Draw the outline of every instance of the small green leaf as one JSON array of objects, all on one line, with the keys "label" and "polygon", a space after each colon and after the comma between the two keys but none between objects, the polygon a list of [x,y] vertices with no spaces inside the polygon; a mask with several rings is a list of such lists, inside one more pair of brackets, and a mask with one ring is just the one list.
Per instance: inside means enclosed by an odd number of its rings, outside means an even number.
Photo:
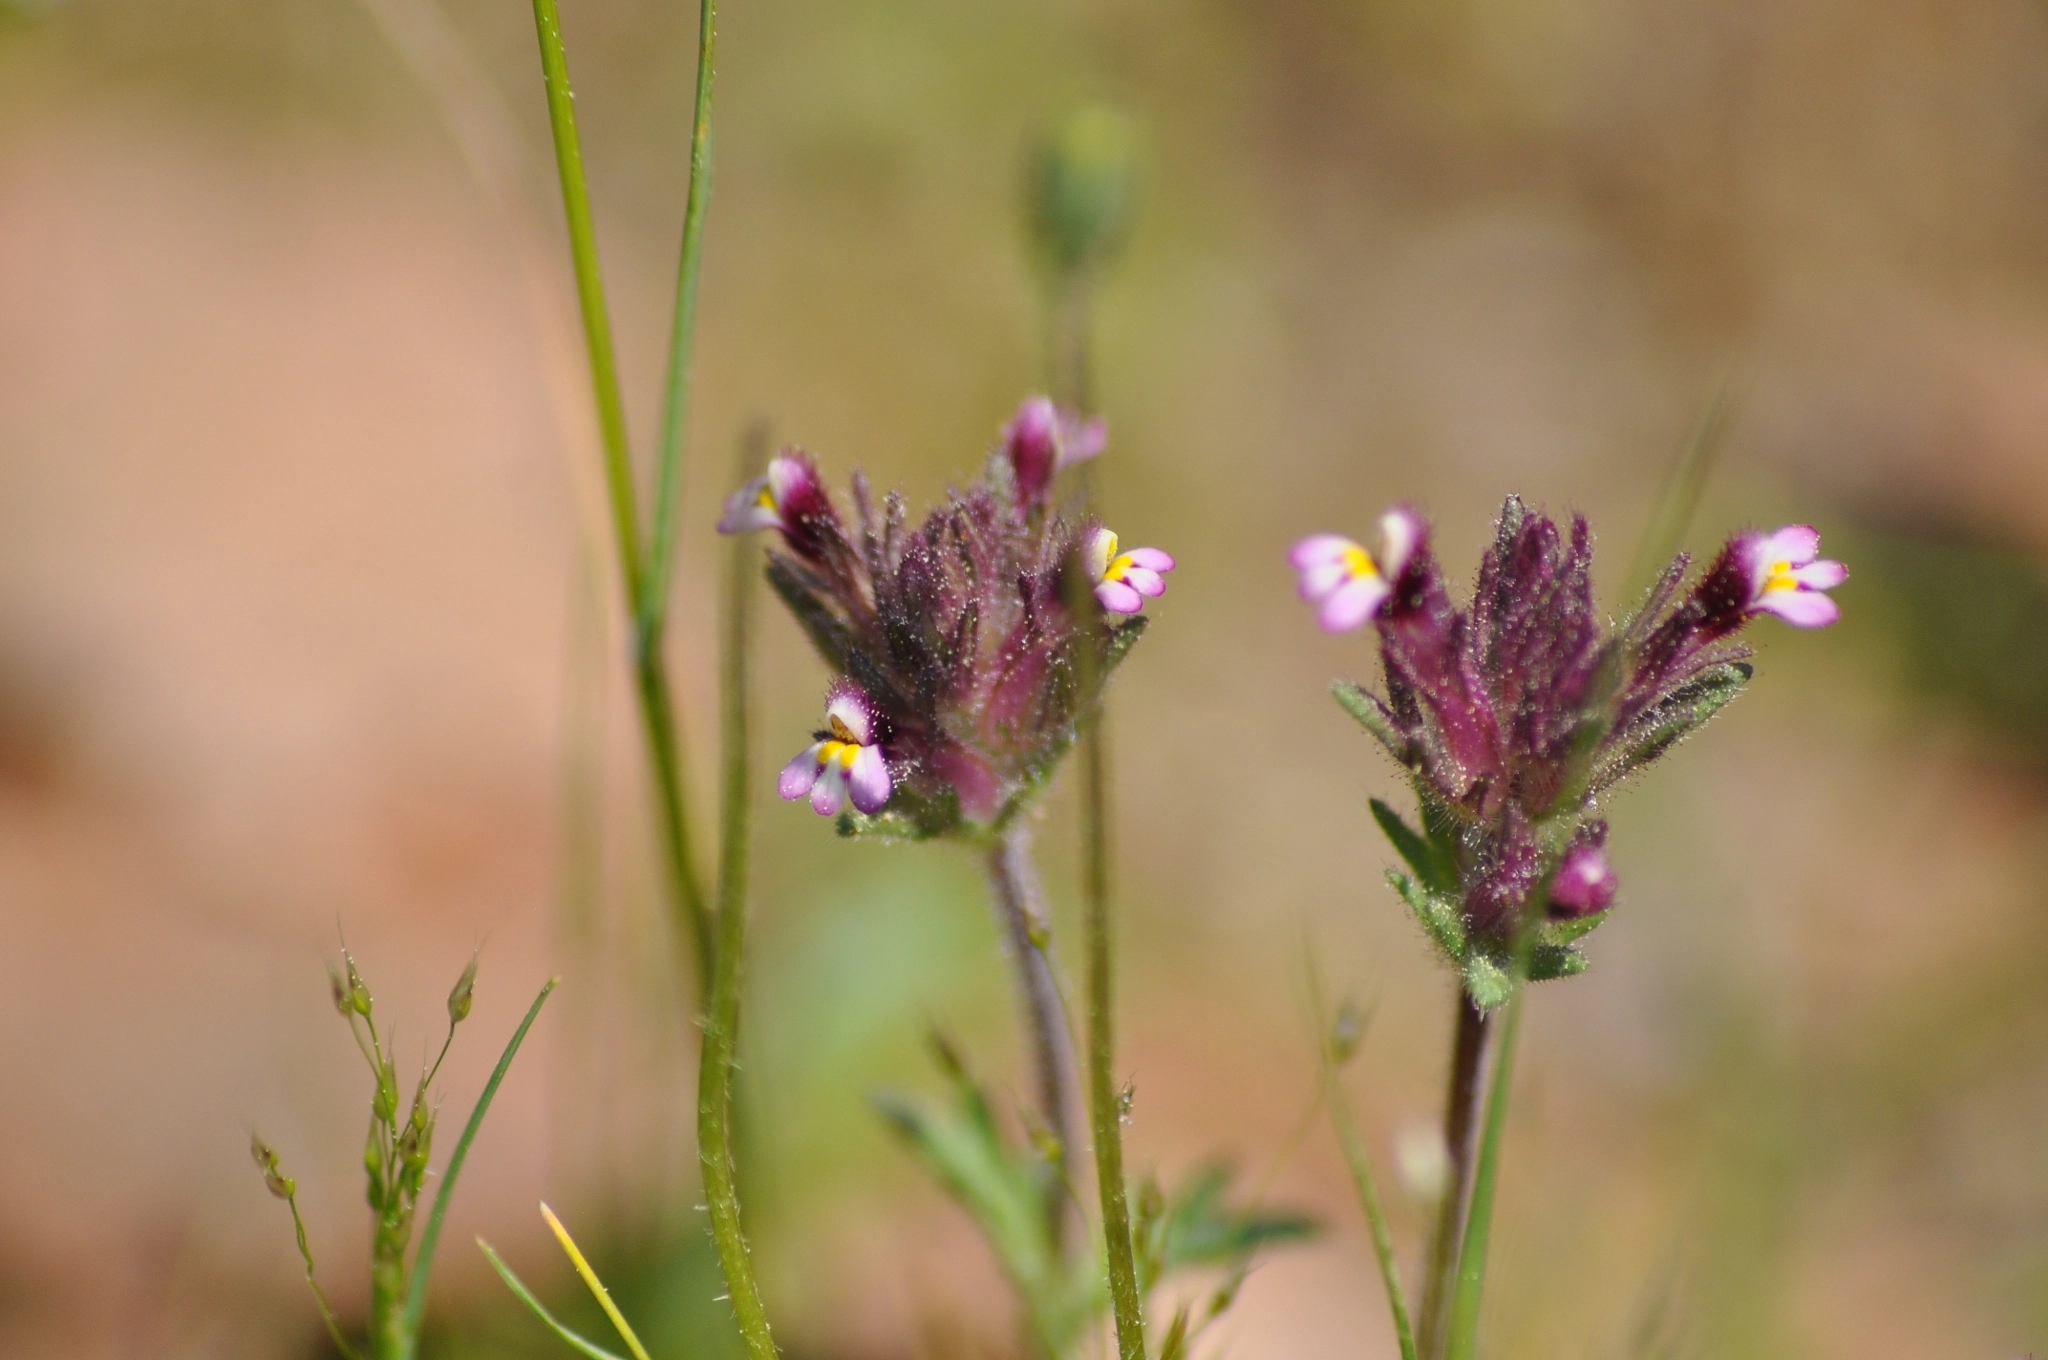
[{"label": "small green leaf", "polygon": [[1514,988],[1512,979],[1506,970],[1480,950],[1474,949],[1463,958],[1462,969],[1466,990],[1475,1005],[1482,1010],[1492,1010],[1504,1004],[1513,994]]},{"label": "small green leaf", "polygon": [[1111,626],[1109,640],[1103,662],[1102,677],[1104,681],[1119,666],[1149,625],[1151,617],[1142,613],[1126,617],[1122,622]]},{"label": "small green leaf", "polygon": [[1571,944],[1587,935],[1607,919],[1610,912],[1602,912],[1566,920],[1545,922],[1539,929],[1539,935],[1542,943],[1562,946]]},{"label": "small green leaf", "polygon": [[483,1239],[477,1238],[477,1244],[489,1262],[518,1299],[561,1340],[588,1360],[623,1360],[623,1358],[587,1340],[564,1326],[548,1311]]},{"label": "small green leaf", "polygon": [[1665,699],[1658,706],[1634,721],[1617,737],[1617,749],[1601,763],[1588,787],[1595,793],[1635,773],[1696,731],[1737,696],[1753,674],[1753,667],[1739,662],[1712,667]]},{"label": "small green leaf", "polygon": [[1585,971],[1587,964],[1585,956],[1576,949],[1565,945],[1538,943],[1531,948],[1527,966],[1528,981],[1538,982],[1576,975]]},{"label": "small green leaf", "polygon": [[1391,844],[1427,887],[1436,892],[1447,892],[1454,886],[1455,878],[1430,842],[1410,827],[1396,810],[1382,800],[1374,798],[1369,801],[1373,816]]},{"label": "small green leaf", "polygon": [[1378,739],[1398,763],[1405,768],[1414,764],[1409,741],[1395,727],[1391,716],[1380,701],[1368,691],[1351,682],[1339,681],[1332,684],[1331,693],[1342,708],[1369,733]]},{"label": "small green leaf", "polygon": [[1462,919],[1455,903],[1443,896],[1431,892],[1410,876],[1397,870],[1387,870],[1387,880],[1397,891],[1431,940],[1446,957],[1454,963],[1462,961],[1467,953],[1468,943]]}]

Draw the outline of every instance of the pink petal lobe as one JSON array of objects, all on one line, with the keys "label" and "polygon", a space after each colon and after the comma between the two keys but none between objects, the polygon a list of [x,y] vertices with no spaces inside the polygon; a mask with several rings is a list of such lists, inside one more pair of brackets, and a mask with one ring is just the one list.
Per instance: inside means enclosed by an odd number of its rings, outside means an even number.
[{"label": "pink petal lobe", "polygon": [[872,712],[866,697],[850,683],[836,685],[828,700],[826,714],[828,723],[836,719],[852,736],[856,744],[865,745],[874,740]]},{"label": "pink petal lobe", "polygon": [[767,482],[765,478],[757,478],[742,486],[727,498],[717,528],[720,534],[733,534],[782,527],[783,520],[773,509],[760,504],[760,499]]},{"label": "pink petal lobe", "polygon": [[1165,594],[1166,583],[1158,573],[1139,566],[1126,568],[1123,579],[1143,596],[1153,598]]},{"label": "pink petal lobe", "polygon": [[1303,570],[1325,563],[1340,562],[1346,554],[1359,547],[1353,540],[1334,534],[1316,534],[1303,538],[1294,545],[1289,553],[1290,565]]},{"label": "pink petal lobe", "polygon": [[891,793],[891,781],[885,759],[880,748],[874,745],[861,748],[846,776],[853,804],[861,813],[870,814],[878,812],[887,804]]},{"label": "pink petal lobe", "polygon": [[1844,563],[1830,559],[1822,559],[1805,566],[1793,569],[1792,577],[1802,585],[1814,590],[1828,590],[1843,584],[1848,578],[1848,571]]},{"label": "pink petal lobe", "polygon": [[1304,601],[1317,602],[1323,600],[1345,583],[1352,576],[1345,563],[1333,561],[1309,566],[1300,570],[1299,594]]},{"label": "pink petal lobe", "polygon": [[1411,511],[1397,509],[1383,514],[1380,524],[1382,538],[1379,568],[1389,580],[1398,579],[1406,567],[1423,535],[1425,527],[1420,517]]},{"label": "pink petal lobe", "polygon": [[1104,580],[1095,586],[1094,591],[1103,608],[1113,613],[1134,614],[1142,611],[1143,599],[1137,590],[1124,582]]},{"label": "pink petal lobe", "polygon": [[1817,591],[1797,590],[1772,591],[1758,602],[1757,609],[1773,613],[1790,623],[1803,628],[1814,628],[1826,626],[1836,622],[1840,615],[1839,607],[1830,597]]},{"label": "pink petal lobe", "polygon": [[1323,602],[1318,614],[1319,625],[1327,632],[1349,631],[1362,625],[1375,614],[1391,593],[1391,589],[1382,579],[1375,577],[1361,577],[1353,580],[1330,595]]},{"label": "pink petal lobe", "polygon": [[1161,573],[1173,570],[1176,564],[1174,557],[1163,551],[1155,548],[1141,547],[1130,550],[1127,554],[1135,565],[1157,573]]},{"label": "pink petal lobe", "polygon": [[829,764],[821,771],[818,779],[811,791],[810,802],[814,812],[822,816],[834,816],[840,811],[845,800],[846,784],[843,770],[835,762]]},{"label": "pink petal lobe", "polygon": [[823,743],[815,743],[788,763],[779,774],[777,784],[778,795],[785,800],[796,800],[811,792],[819,773],[817,755]]}]

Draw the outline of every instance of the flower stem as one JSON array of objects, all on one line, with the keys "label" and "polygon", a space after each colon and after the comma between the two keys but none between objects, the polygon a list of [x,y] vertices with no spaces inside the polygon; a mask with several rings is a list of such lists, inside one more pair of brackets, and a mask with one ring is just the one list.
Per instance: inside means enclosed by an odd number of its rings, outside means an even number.
[{"label": "flower stem", "polygon": [[700,1162],[712,1234],[741,1336],[751,1360],[774,1360],[777,1354],[742,1226],[733,1143],[733,1082],[746,931],[750,762],[747,707],[750,621],[755,549],[752,539],[737,535],[732,542],[724,620],[722,694],[722,829],[718,887],[717,931],[699,1067],[698,1133]]},{"label": "flower stem", "polygon": [[1476,1350],[1480,1307],[1488,1259],[1495,1186],[1511,1086],[1512,1066],[1525,994],[1519,987],[1508,1004],[1490,1086],[1483,1137],[1478,1150],[1468,1219],[1460,1252],[1445,1353],[1449,1360],[1470,1360]]},{"label": "flower stem", "polygon": [[[662,818],[662,838],[680,937],[689,943],[700,993],[708,986],[712,929],[709,909],[696,868],[688,827],[680,725],[669,696],[659,610],[649,611],[654,589],[648,566],[641,558],[638,508],[621,391],[556,0],[533,0],[550,122],[604,453],[607,488],[617,544],[619,569],[633,623],[636,686]],[[691,199],[699,199],[698,167],[693,154]],[[665,475],[672,483],[674,458],[665,453]],[[709,98],[708,81],[700,81],[700,106]],[[700,66],[710,58],[708,48],[700,54]],[[694,309],[694,277],[688,286]]]},{"label": "flower stem", "polygon": [[1059,1151],[1054,1174],[1047,1185],[1045,1211],[1048,1237],[1057,1252],[1065,1251],[1068,1213],[1064,1171],[1077,1147],[1075,1109],[1078,1091],[1076,1055],[1052,956],[1048,924],[1028,829],[1014,824],[988,849],[987,868],[993,898],[1006,936],[1031,1046],[1040,1119]]},{"label": "flower stem", "polygon": [[1454,1046],[1448,1084],[1444,1134],[1450,1172],[1432,1239],[1424,1283],[1417,1348],[1422,1360],[1443,1360],[1448,1306],[1456,1273],[1479,1131],[1480,1096],[1496,1027],[1488,1013],[1474,1004],[1461,984],[1457,992]]},{"label": "flower stem", "polygon": [[1123,1104],[1114,1078],[1114,955],[1107,794],[1107,758],[1099,725],[1092,725],[1083,742],[1086,930],[1088,957],[1090,1101],[1110,1292],[1119,1360],[1146,1360],[1141,1293],[1137,1279],[1121,1142]]}]

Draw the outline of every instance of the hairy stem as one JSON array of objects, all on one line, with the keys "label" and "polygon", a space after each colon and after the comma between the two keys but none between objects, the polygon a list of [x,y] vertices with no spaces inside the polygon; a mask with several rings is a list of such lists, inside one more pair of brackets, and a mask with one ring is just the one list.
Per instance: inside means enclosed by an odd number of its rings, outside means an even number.
[{"label": "hairy stem", "polygon": [[1450,1171],[1429,1251],[1419,1321],[1418,1352],[1423,1360],[1442,1360],[1447,1313],[1456,1271],[1474,1164],[1483,1084],[1495,1028],[1490,1015],[1474,1004],[1462,986],[1457,990],[1455,1034],[1447,1093],[1444,1133]]},{"label": "hairy stem", "polygon": [[755,551],[751,538],[737,535],[733,541],[724,621],[722,695],[723,754],[722,829],[718,889],[717,933],[699,1068],[698,1134],[700,1162],[712,1233],[738,1327],[751,1360],[775,1360],[776,1352],[742,1224],[733,1147],[733,1084],[746,929],[749,787],[748,711],[749,625]]},{"label": "hairy stem", "polygon": [[1090,1103],[1110,1292],[1119,1360],[1146,1360],[1142,1300],[1138,1283],[1122,1152],[1123,1101],[1114,1077],[1114,939],[1111,907],[1110,827],[1107,800],[1107,759],[1099,726],[1092,726],[1083,743],[1086,930],[1088,953]]},{"label": "hairy stem", "polygon": [[1471,1202],[1460,1252],[1445,1349],[1448,1360],[1471,1360],[1477,1348],[1480,1309],[1488,1263],[1495,1190],[1511,1086],[1512,1068],[1525,992],[1519,987],[1508,1005],[1491,1082],[1484,1127],[1472,1182]]},{"label": "hairy stem", "polygon": [[[1076,1056],[1051,951],[1048,923],[1028,830],[1020,825],[1011,827],[988,851],[987,866],[992,894],[1007,941],[1032,1052],[1039,1117],[1058,1149],[1056,1173],[1069,1166],[1076,1145],[1078,1083]],[[1069,1213],[1063,1175],[1056,1174],[1048,1185],[1045,1209],[1048,1233],[1057,1250],[1065,1251]]]}]

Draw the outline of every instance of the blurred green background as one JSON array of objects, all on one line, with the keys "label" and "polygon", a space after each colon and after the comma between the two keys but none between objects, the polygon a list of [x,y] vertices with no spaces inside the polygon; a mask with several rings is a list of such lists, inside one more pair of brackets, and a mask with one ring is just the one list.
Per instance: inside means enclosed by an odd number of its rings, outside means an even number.
[{"label": "blurred green background", "polygon": [[[1045,320],[1022,229],[1021,174],[1033,132],[1084,98],[1124,108],[1140,131],[1142,208],[1099,309],[1100,489],[1114,527],[1182,562],[1116,692],[1131,1158],[1171,1174],[1221,1150],[1331,1227],[1262,1266],[1216,1338],[1235,1358],[1393,1355],[1369,1254],[1325,1128],[1285,1156],[1315,1077],[1300,955],[1379,1008],[1350,1081],[1378,1156],[1436,1116],[1451,991],[1386,888],[1365,801],[1395,782],[1323,688],[1375,668],[1364,641],[1320,636],[1292,595],[1285,545],[1410,498],[1432,511],[1454,576],[1468,572],[1503,493],[1594,517],[1610,602],[1685,431],[1725,380],[1741,412],[1687,542],[1708,552],[1728,527],[1810,520],[1853,569],[1840,628],[1810,635],[1763,623],[1754,692],[1613,809],[1623,907],[1591,943],[1591,973],[1533,998],[1488,1316],[1496,1356],[2014,1356],[2048,1339],[2048,10],[2021,0],[843,0],[744,0],[722,16],[717,149],[675,659],[692,733],[711,731],[713,515],[747,419],[923,501],[973,473],[1019,396],[1046,383]],[[256,1125],[298,1179],[329,1292],[362,1308],[361,1079],[320,965],[343,932],[408,1043],[425,1043],[463,958],[484,946],[476,1016],[449,1066],[450,1110],[464,1110],[534,986],[566,976],[471,1159],[435,1283],[450,1354],[547,1353],[468,1244],[479,1231],[555,1295],[569,1282],[533,1206],[548,1197],[683,1355],[715,1356],[716,1286],[692,1240],[691,1054],[654,872],[528,8],[511,1],[323,0],[15,0],[0,7],[0,1037],[0,1352],[10,1357],[321,1355],[285,1217],[244,1160]],[[959,851],[840,844],[822,819],[765,799],[746,1043],[750,1201],[779,1334],[799,1357],[1006,1355],[1011,1307],[981,1246],[870,1113],[872,1089],[936,1089],[920,1036],[941,1022],[1007,1094],[1019,1087],[1007,986],[974,863]],[[695,7],[572,0],[564,16],[637,433],[649,442],[683,190]],[[784,618],[763,627],[762,780],[806,739],[825,677]],[[1041,833],[1061,910],[1073,902],[1071,794],[1058,790]],[[1425,1216],[1403,1205],[1397,1221],[1412,1262]]]}]

